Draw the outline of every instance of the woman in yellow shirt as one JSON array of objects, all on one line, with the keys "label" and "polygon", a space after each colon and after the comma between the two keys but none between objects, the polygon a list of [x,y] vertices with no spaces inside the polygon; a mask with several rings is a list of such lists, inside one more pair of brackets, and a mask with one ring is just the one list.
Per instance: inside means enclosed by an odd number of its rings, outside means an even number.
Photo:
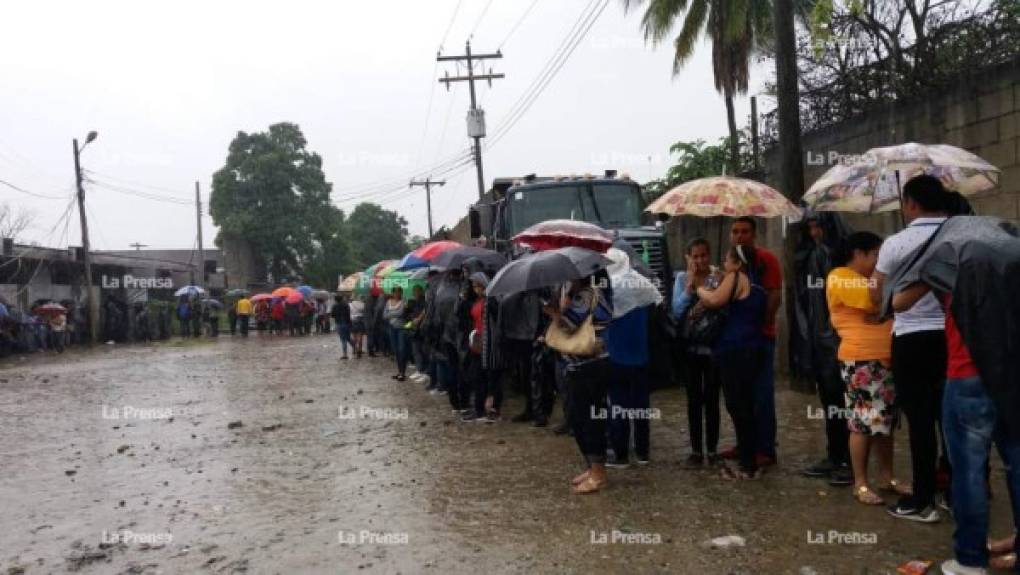
[{"label": "woman in yellow shirt", "polygon": [[880,322],[869,292],[870,277],[876,265],[882,238],[870,232],[857,232],[847,237],[845,266],[832,269],[826,281],[826,293],[831,321],[841,340],[837,353],[846,387],[846,408],[841,417],[846,418],[850,436],[849,445],[854,478],[854,496],[861,504],[882,505],[884,500],[868,486],[868,456],[873,446],[877,456],[879,482],[882,490],[901,492],[906,491],[892,476],[893,444],[892,433],[896,422],[895,393],[890,366],[891,355],[892,321]]}]

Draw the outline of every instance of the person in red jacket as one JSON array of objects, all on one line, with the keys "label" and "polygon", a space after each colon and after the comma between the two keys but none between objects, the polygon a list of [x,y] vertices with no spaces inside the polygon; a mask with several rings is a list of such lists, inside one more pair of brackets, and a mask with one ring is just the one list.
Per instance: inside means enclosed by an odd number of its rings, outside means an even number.
[{"label": "person in red jacket", "polygon": [[283,329],[283,323],[285,315],[285,304],[282,297],[272,303],[271,312],[271,333],[281,334]]}]

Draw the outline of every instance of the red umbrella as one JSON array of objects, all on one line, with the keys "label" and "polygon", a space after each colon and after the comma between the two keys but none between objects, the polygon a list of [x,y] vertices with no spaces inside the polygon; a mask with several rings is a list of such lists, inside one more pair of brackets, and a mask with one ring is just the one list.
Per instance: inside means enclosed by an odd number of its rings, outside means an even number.
[{"label": "red umbrella", "polygon": [[52,302],[47,303],[36,307],[32,310],[38,314],[60,314],[68,312],[64,307],[59,304]]},{"label": "red umbrella", "polygon": [[253,303],[256,303],[260,301],[269,300],[273,299],[273,296],[271,294],[261,293],[255,295],[251,297],[249,301]]},{"label": "red umbrella", "polygon": [[300,303],[304,300],[304,296],[302,293],[295,290],[290,294],[285,297],[285,302],[289,304],[296,304]]},{"label": "red umbrella", "polygon": [[277,297],[287,297],[295,291],[293,287],[284,286],[275,289],[272,293],[272,296]]},{"label": "red umbrella", "polygon": [[541,222],[530,227],[513,237],[512,241],[532,248],[539,251],[571,246],[581,247],[605,253],[612,245],[614,240],[613,233],[594,224],[582,221],[558,219]]}]

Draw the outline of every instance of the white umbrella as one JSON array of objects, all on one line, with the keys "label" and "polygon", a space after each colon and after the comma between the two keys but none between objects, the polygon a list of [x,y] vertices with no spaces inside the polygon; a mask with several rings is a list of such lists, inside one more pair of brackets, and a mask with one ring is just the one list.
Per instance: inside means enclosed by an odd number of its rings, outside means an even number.
[{"label": "white umbrella", "polygon": [[995,189],[999,182],[999,169],[974,154],[954,146],[943,144],[926,145],[915,143],[908,143],[900,145],[874,148],[847,162],[835,165],[813,184],[803,198],[805,205],[816,211],[837,211],[867,213],[885,212],[899,209],[902,184],[917,175],[926,174],[938,177],[948,189],[956,191],[965,196],[973,196]]}]

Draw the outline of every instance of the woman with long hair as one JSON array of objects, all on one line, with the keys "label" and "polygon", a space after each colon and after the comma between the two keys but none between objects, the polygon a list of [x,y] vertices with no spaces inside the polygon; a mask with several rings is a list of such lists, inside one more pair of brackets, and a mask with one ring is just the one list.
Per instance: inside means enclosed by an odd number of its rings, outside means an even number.
[{"label": "woman with long hair", "polygon": [[711,259],[710,244],[703,238],[696,238],[688,243],[685,255],[687,270],[677,274],[673,297],[673,315],[682,325],[683,336],[680,340],[682,347],[678,355],[682,358],[686,376],[688,428],[692,451],[684,463],[690,467],[700,466],[706,462],[714,466],[722,461],[717,453],[720,424],[720,412],[719,408],[720,384],[717,368],[712,357],[712,342],[699,340],[699,335],[691,326],[696,325],[698,319],[707,310],[697,297],[697,289],[703,287],[710,290],[717,289],[722,273],[710,264]]},{"label": "woman with long hair", "polygon": [[725,274],[715,291],[704,287],[697,288],[697,294],[702,304],[709,309],[727,308],[727,315],[721,332],[713,345],[713,357],[718,368],[725,396],[725,402],[736,432],[739,469],[734,471],[725,464],[721,468],[723,479],[756,479],[761,474],[756,462],[757,428],[754,405],[754,383],[766,360],[763,329],[766,307],[766,296],[762,287],[751,281],[753,263],[757,261],[755,249],[749,246],[734,245],[728,252],[724,262]]}]

